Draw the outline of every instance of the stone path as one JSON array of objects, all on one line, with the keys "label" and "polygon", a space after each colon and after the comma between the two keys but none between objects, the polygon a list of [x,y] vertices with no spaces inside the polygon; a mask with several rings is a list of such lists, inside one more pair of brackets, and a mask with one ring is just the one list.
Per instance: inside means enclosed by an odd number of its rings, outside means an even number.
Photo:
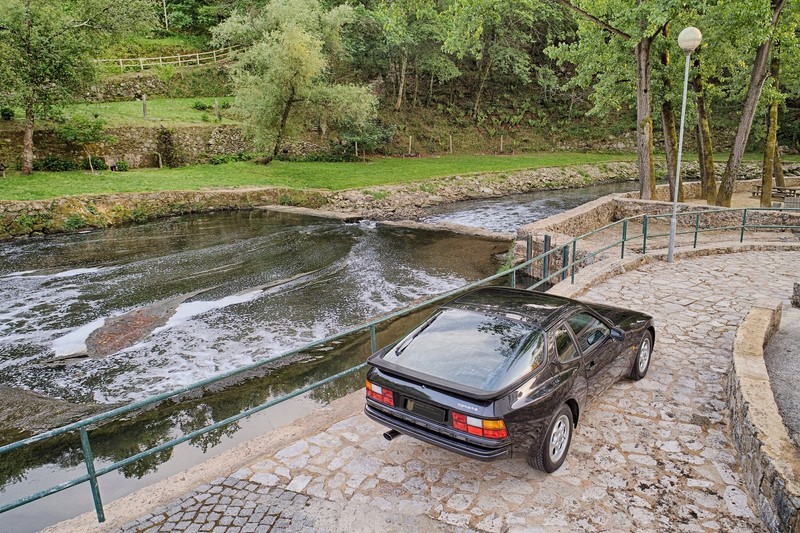
[{"label": "stone path", "polygon": [[[788,301],[793,283],[799,280],[800,251],[739,253],[678,261],[673,265],[657,262],[609,280],[588,291],[582,298],[640,309],[656,316],[656,347],[649,375],[639,382],[618,382],[582,416],[565,465],[551,476],[530,469],[522,456],[494,463],[479,463],[404,436],[387,443],[382,437],[383,429],[358,412],[273,454],[263,457],[226,479],[220,479],[124,526],[120,531],[268,531],[429,530],[442,528],[487,531],[633,531],[744,532],[764,530],[742,483],[728,426],[725,391],[731,348],[736,328],[756,299],[765,296]],[[359,521],[359,512],[373,519]]]}]

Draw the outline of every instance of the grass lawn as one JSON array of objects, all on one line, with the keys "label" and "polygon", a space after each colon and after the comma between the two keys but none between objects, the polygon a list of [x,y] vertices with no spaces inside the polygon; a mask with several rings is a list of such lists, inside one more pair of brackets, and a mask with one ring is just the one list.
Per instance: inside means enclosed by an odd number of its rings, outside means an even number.
[{"label": "grass lawn", "polygon": [[[163,98],[147,100],[148,119],[143,118],[142,102],[136,101],[75,104],[64,107],[64,113],[67,117],[79,115],[90,117],[96,115],[106,121],[107,127],[146,126],[153,126],[161,123],[172,126],[203,125],[218,124],[214,116],[213,109],[208,111],[197,110],[193,106],[197,101],[213,107],[214,97],[199,97],[197,98],[169,99]],[[239,122],[225,117],[228,110],[221,109],[222,124],[233,124]],[[233,98],[219,98],[220,106],[225,102],[232,102]]]},{"label": "grass lawn", "polygon": [[0,200],[33,200],[83,194],[156,191],[165,190],[196,190],[206,188],[238,188],[252,186],[283,186],[293,188],[311,188],[335,190],[397,184],[424,180],[432,178],[481,172],[497,172],[592,163],[635,160],[635,154],[596,154],[563,152],[559,153],[535,153],[510,156],[476,155],[461,155],[420,158],[375,158],[365,163],[309,163],[275,161],[266,166],[250,162],[240,162],[221,165],[200,165],[171,169],[141,169],[122,173],[106,171],[93,175],[87,171],[54,173],[40,172],[25,176],[18,172],[11,172],[5,180],[0,179]]}]

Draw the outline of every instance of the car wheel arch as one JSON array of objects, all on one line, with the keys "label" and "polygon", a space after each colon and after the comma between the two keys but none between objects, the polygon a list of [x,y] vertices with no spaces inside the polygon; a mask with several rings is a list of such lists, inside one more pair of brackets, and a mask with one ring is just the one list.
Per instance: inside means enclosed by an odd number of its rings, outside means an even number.
[{"label": "car wheel arch", "polygon": [[575,399],[571,398],[565,402],[570,409],[572,413],[573,417],[573,426],[577,428],[579,417],[580,409],[578,403]]}]

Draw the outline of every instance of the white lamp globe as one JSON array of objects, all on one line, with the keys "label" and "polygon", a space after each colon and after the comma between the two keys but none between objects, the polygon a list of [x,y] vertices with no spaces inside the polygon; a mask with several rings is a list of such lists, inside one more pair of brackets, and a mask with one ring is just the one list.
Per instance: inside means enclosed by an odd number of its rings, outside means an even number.
[{"label": "white lamp globe", "polygon": [[702,38],[701,32],[698,28],[690,26],[681,31],[678,37],[678,43],[681,49],[687,54],[692,52],[700,45]]}]

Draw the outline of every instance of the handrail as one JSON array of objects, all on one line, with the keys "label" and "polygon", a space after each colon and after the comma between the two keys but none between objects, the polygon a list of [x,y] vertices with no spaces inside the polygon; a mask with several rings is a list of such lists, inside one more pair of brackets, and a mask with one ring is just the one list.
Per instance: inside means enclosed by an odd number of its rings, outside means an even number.
[{"label": "handrail", "polygon": [[142,71],[146,68],[165,66],[194,66],[209,63],[215,63],[229,57],[234,52],[244,47],[240,45],[235,46],[231,46],[209,51],[174,55],[168,56],[131,58],[95,59],[94,62],[100,64],[114,64],[124,71],[127,67]]},{"label": "handrail", "polygon": [[[548,274],[526,288],[531,291],[559,279],[564,280],[568,274],[573,284],[578,268],[606,251],[619,246],[621,250],[620,257],[625,258],[627,242],[642,240],[642,255],[646,255],[648,238],[666,236],[666,233],[648,233],[651,221],[668,218],[673,215],[648,215],[644,214],[622,219],[585,233],[506,270],[439,295],[412,306],[348,329],[338,334],[314,341],[304,346],[205,379],[169,392],[163,393],[0,447],[0,455],[27,446],[77,431],[80,435],[87,473],[70,480],[0,506],[2,513],[88,481],[91,487],[98,521],[104,522],[103,506],[97,483],[98,477],[124,467],[134,462],[230,424],[258,412],[320,387],[363,369],[365,362],[296,390],[291,393],[268,401],[227,418],[140,452],[95,471],[88,431],[89,427],[122,415],[134,412],[163,401],[253,370],[330,342],[369,330],[372,351],[377,350],[377,326],[428,307],[470,289],[485,285],[510,275],[510,286],[516,286],[517,272],[529,272],[534,264],[542,262],[542,271]],[[748,219],[748,212],[776,212],[800,215],[800,208],[724,209],[678,212],[677,217],[694,217],[694,230],[677,232],[681,234],[694,234],[693,247],[697,247],[698,235],[706,231],[735,230],[740,231],[740,242],[744,241],[745,231],[749,229],[762,229],[777,230],[800,229],[800,225],[772,224],[752,223],[752,218]],[[585,241],[602,232],[615,229],[621,225],[621,238],[590,252],[582,250],[583,256],[578,257],[578,242]],[[723,213],[733,217],[738,210],[742,212],[741,224],[701,228],[700,221],[703,216]],[[628,228],[631,222],[640,219],[642,224],[642,233],[628,235]],[[552,271],[544,267],[545,261],[561,259],[561,267]],[[548,246],[551,239],[545,239]]]}]

